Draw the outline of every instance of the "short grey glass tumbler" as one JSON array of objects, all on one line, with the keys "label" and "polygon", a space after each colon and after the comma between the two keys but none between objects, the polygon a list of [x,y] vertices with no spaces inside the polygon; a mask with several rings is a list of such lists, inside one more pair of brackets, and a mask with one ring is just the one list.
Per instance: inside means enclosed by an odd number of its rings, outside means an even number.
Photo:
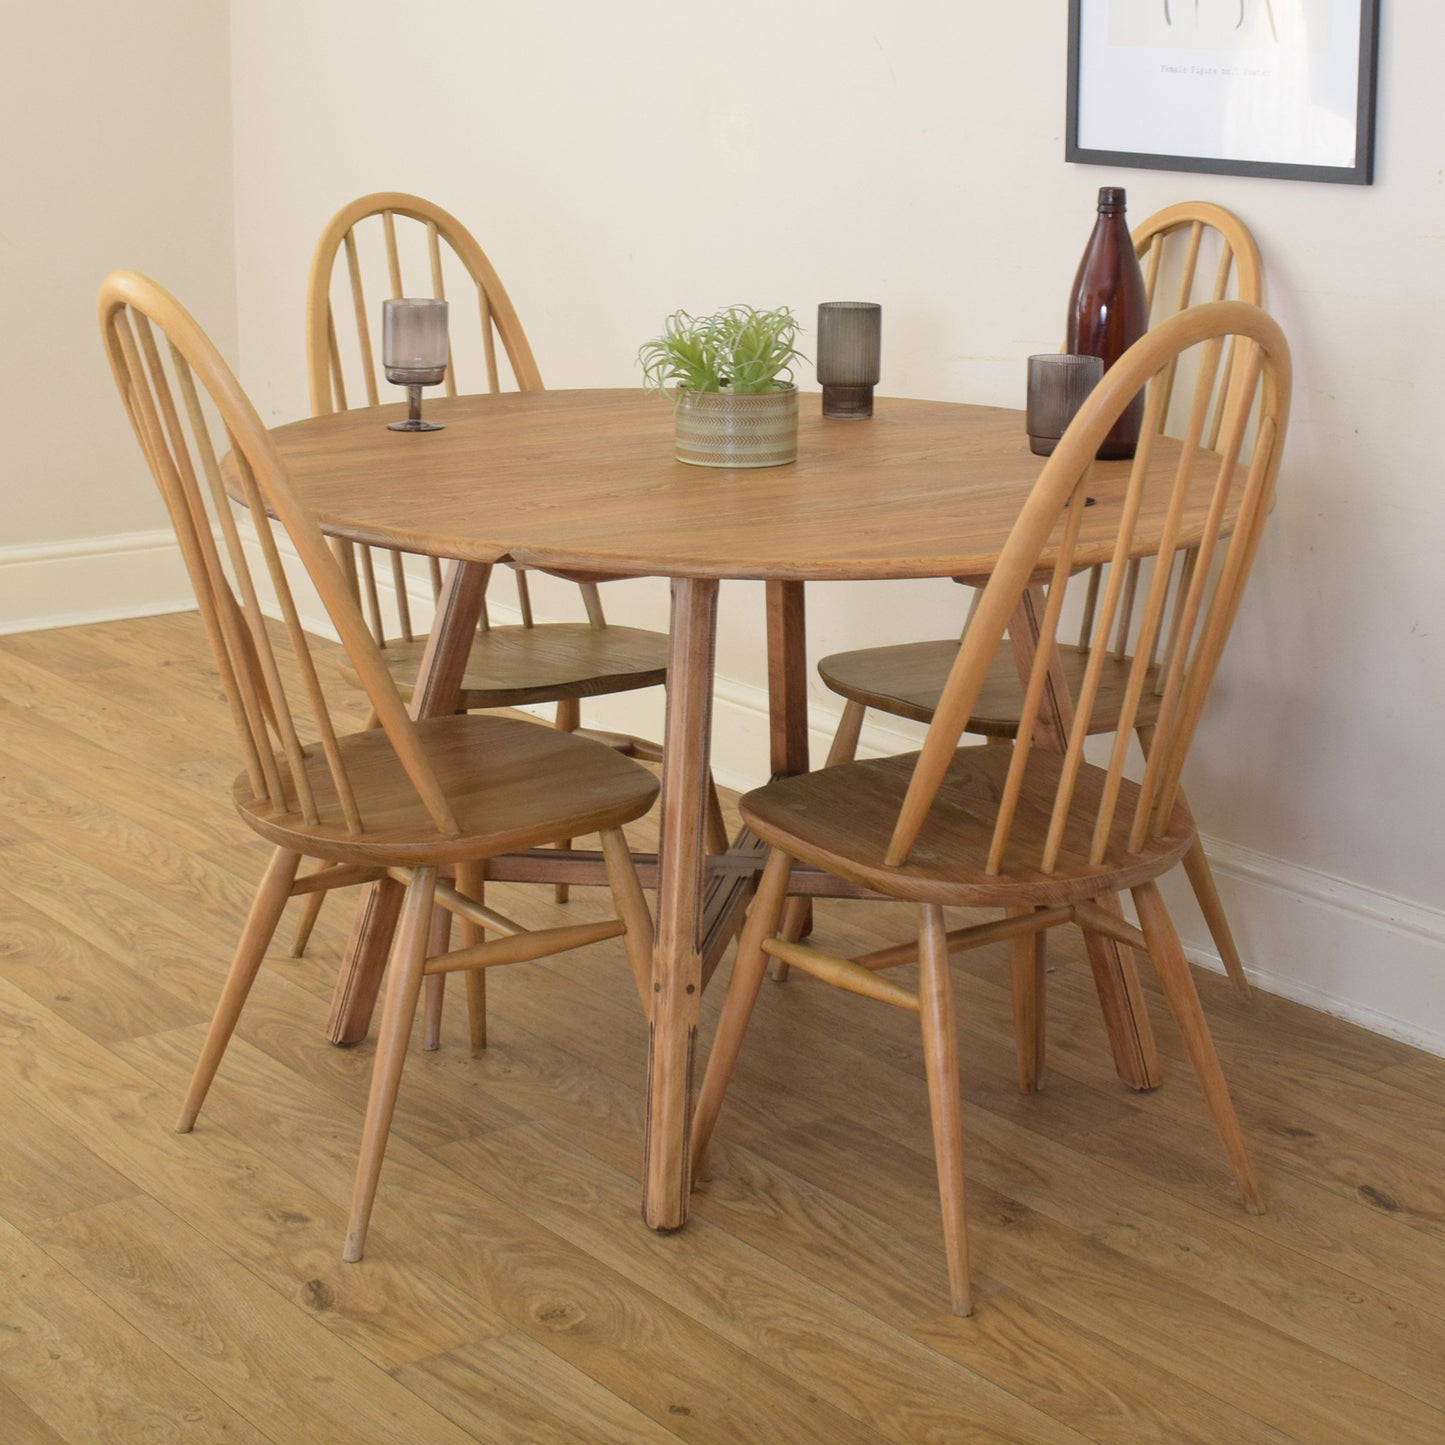
[{"label": "short grey glass tumbler", "polygon": [[820,304],[818,311],[816,377],[822,388],[822,413],[824,417],[860,419],[873,415],[873,390],[880,377],[881,335],[881,304],[868,302],[830,302]]},{"label": "short grey glass tumbler", "polygon": [[1097,356],[1049,353],[1030,356],[1028,360],[1027,385],[1027,428],[1031,452],[1043,456],[1051,455],[1078,410],[1103,374],[1103,360]]}]

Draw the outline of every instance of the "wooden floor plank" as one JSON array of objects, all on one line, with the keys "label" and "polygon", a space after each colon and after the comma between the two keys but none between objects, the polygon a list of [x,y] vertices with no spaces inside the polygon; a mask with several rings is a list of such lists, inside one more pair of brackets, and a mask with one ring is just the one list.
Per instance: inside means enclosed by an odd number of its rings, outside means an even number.
[{"label": "wooden floor plank", "polygon": [[[373,1048],[330,1049],[319,1033],[351,917],[348,898],[330,899],[305,960],[274,948],[194,1135],[170,1127],[267,847],[241,825],[230,801],[229,721],[195,614],[0,637],[0,1092],[0,1443],[266,1440],[329,1439],[328,1411],[356,1438],[858,1442],[938,1438],[1378,1445],[1445,1440],[1445,1062],[1267,994],[1241,1002],[1212,974],[1196,977],[1272,1212],[1244,1215],[1147,963],[1142,970],[1167,1072],[1163,1088],[1138,1096],[1117,1083],[1078,935],[1051,937],[1046,1088],[1026,1097],[1014,1085],[1007,949],[978,949],[955,963],[977,1315],[949,1316],[917,1023],[795,976],[763,990],[687,1232],[661,1238],[637,1221],[647,1033],[618,945],[497,972],[489,982],[491,1048],[473,1056],[454,980],[439,1053],[409,1058],[367,1259],[352,1267],[338,1259]],[[912,919],[885,904],[824,902],[815,909],[818,941],[857,951],[899,941]],[[600,916],[606,893],[492,884],[488,902],[536,926]],[[701,1001],[703,1056],[727,985],[727,963]],[[323,682],[359,724],[365,704],[327,669]],[[635,847],[656,847],[655,817],[628,829]]]},{"label": "wooden floor plank", "polygon": [[1378,1284],[1281,1248],[1279,1242],[1240,1228],[1232,1214],[1217,1215],[1178,1200],[1156,1184],[1144,1183],[1124,1202],[1118,1171],[1044,1141],[1024,1137],[1004,1121],[983,1115],[972,1133],[973,1155],[979,1172],[992,1186],[1130,1258],[1177,1276],[1192,1288],[1342,1362],[1392,1382],[1392,1386],[1445,1411],[1445,1316],[1416,1307]]},{"label": "wooden floor plank", "polygon": [[0,1278],[7,1282],[0,1294],[0,1385],[69,1445],[127,1445],[158,1441],[223,1441],[254,1445],[286,1437],[266,1435],[172,1359],[154,1340],[125,1320],[34,1242],[0,1219]]},{"label": "wooden floor plank", "polygon": [[94,792],[61,782],[20,763],[13,763],[0,778],[0,807],[25,824],[28,832],[153,899],[166,912],[193,920],[199,916],[233,916],[247,909],[255,882],[209,862],[204,852],[178,843],[106,806]]},{"label": "wooden floor plank", "polygon": [[[625,1272],[604,1268],[569,1240],[547,1229],[393,1133],[364,1262],[342,1270],[360,1275],[382,1263],[404,1272],[421,1269],[444,1275],[470,1294],[480,1315],[524,1333],[646,1415],[688,1441],[751,1440],[770,1437],[807,1439],[812,1428],[841,1441],[876,1441],[882,1437],[764,1362],[758,1361],[640,1286]],[[350,1192],[363,1094],[357,1093],[357,1130],[327,1129],[335,1104],[255,1050],[243,1049],[234,1071],[243,1091],[248,1143],[314,1189],[341,1200]],[[660,1240],[636,1219],[635,1198],[626,1233],[633,1249],[645,1259]],[[235,1095],[217,1113],[228,1126],[239,1106]],[[330,1244],[339,1255],[340,1224]]]},{"label": "wooden floor plank", "polygon": [[134,1194],[138,1187],[104,1162],[66,1129],[57,1127],[55,1121],[12,1093],[0,1111],[0,1216],[23,1231],[46,1219]]},{"label": "wooden floor plank", "polygon": [[[718,1143],[710,1176],[694,1197],[697,1213],[764,1253],[887,1320],[907,1321],[914,1336],[1092,1437],[1212,1445],[1222,1440],[1276,1442],[1289,1438],[1160,1367],[1143,1339],[1127,1349],[1104,1339],[1050,1305],[1057,1290],[1045,1275],[1032,1284],[1015,1276],[1007,1288],[983,1270],[975,1270],[975,1288],[982,1304],[964,1329],[938,1311],[948,1285],[940,1238],[902,1236],[892,1220],[884,1221],[748,1149]],[[925,1212],[932,1200],[916,1201]]]},{"label": "wooden floor plank", "polygon": [[72,786],[105,796],[109,806],[182,846],[203,851],[213,840],[213,830],[196,820],[194,792],[188,783],[162,770],[150,768],[121,752],[89,742],[78,734],[0,699],[0,727],[9,748],[22,753],[31,767]]},{"label": "wooden floor plank", "polygon": [[5,1424],[7,1445],[66,1445],[65,1437],[55,1431],[17,1395],[0,1380],[0,1420]]},{"label": "wooden floor plank", "polygon": [[[184,1071],[159,1086],[116,1056],[25,1001],[0,980],[0,1085],[9,1097],[20,1097],[148,1194],[180,1212],[245,1267],[387,1369],[502,1329],[501,1323],[454,1283],[444,1259],[440,1268],[406,1269],[379,1260],[363,1271],[342,1265],[337,1244],[345,1225],[349,1180],[330,1197],[320,1195],[278,1164],[211,1122],[184,1137],[172,1131]],[[347,1147],[354,1152],[356,1133],[347,1130]]]},{"label": "wooden floor plank", "polygon": [[[1276,1150],[1267,1136],[1250,1136],[1251,1152],[1261,1169],[1269,1212],[1244,1223],[1241,1228],[1318,1261],[1328,1262],[1365,1282],[1376,1282],[1436,1314],[1442,1313],[1445,1261],[1440,1236],[1401,1216],[1394,1200],[1377,1185],[1393,1161],[1342,1145],[1327,1144],[1326,1178],[1318,1167],[1299,1172],[1288,1155]],[[1132,1121],[1093,1133],[1080,1141],[1079,1150],[1134,1179],[1144,1170],[1173,1195],[1228,1217],[1236,1207],[1227,1176],[1221,1176],[1217,1136],[1205,1123],[1173,1124],[1163,1131]],[[1148,1164],[1140,1164],[1140,1144],[1146,1137],[1152,1146]]]},{"label": "wooden floor plank", "polygon": [[[1408,1059],[1382,1070],[1379,1077],[1392,1085],[1427,1101],[1439,1098],[1441,1091],[1445,1089],[1445,1058],[1437,1057],[1414,1050]],[[1435,1132],[1440,1132],[1441,1126],[1437,1118]]]},{"label": "wooden floor plank", "polygon": [[[332,1120],[354,1116],[358,1126],[364,1107],[374,1054],[370,1043],[345,1050],[322,1044],[318,1021],[325,1022],[325,1003],[284,980],[262,974],[237,1034],[238,1043],[251,1046],[317,1088],[330,1101],[317,1110],[323,1124],[329,1107]],[[432,1059],[422,1054],[418,1041],[417,1057],[409,1063],[409,1082],[417,1081],[399,1100],[393,1131],[424,1148],[469,1136],[473,1131],[518,1122],[514,1111],[500,1106],[483,1089],[471,1088],[460,1098],[430,1084]],[[173,1079],[178,1101],[199,1054],[205,1030],[191,1027],[114,1045],[115,1052],[138,1063],[150,1077]],[[205,1116],[241,1123],[253,1077],[247,1053],[238,1046],[235,1060],[228,1052],[206,1104]]]},{"label": "wooden floor plank", "polygon": [[[398,1440],[425,1440],[430,1445],[462,1445],[473,1438],[323,1327],[313,1315],[286,1300],[156,1200],[135,1197],[45,1222],[32,1233],[41,1246],[131,1325],[187,1367],[205,1386],[275,1440],[343,1439],[356,1445],[393,1445]],[[198,1267],[208,1281],[203,1299],[188,1284]]]},{"label": "wooden floor plank", "polygon": [[[176,959],[193,964],[196,950],[161,932],[154,916],[135,912],[133,902],[121,900],[119,925],[113,934],[105,921],[114,916],[115,896],[101,886],[94,895],[77,898],[50,886],[56,875],[32,854],[23,858],[18,847],[6,848],[6,861],[17,864],[0,887],[0,908],[4,917],[4,934],[0,938],[0,966],[7,981],[94,1039],[114,1039],[192,1023],[205,1016],[200,1001],[169,990],[155,968],[146,967],[147,950],[157,945]],[[196,975],[192,988],[200,988],[200,975]]]},{"label": "wooden floor plank", "polygon": [[0,651],[0,693],[11,706],[22,708],[35,719],[73,733],[98,747],[121,753],[152,768],[174,771],[178,764],[209,761],[212,784],[221,787],[236,772],[229,736],[174,709],[174,687],[165,687],[166,707],[146,706],[144,690],[130,669],[112,685],[106,685],[106,670],[69,666],[53,655],[38,661],[21,656],[13,646]]},{"label": "wooden floor plank", "polygon": [[[1124,1350],[1142,1349],[1161,1367],[1290,1437],[1306,1441],[1350,1441],[1365,1445],[1384,1440],[1437,1441],[1444,1415],[1365,1372],[1345,1365],[1237,1309],[1222,1305],[1195,1289],[1184,1271],[1168,1271],[1130,1258],[1100,1240],[1061,1225],[1023,1203],[970,1178],[970,1222],[975,1268],[1006,1289],[1032,1291],[1043,1278],[1059,1312]],[[938,1223],[920,1206],[933,1185],[932,1162],[893,1140],[862,1130],[851,1119],[838,1119],[768,1141],[760,1150],[805,1178],[921,1240],[937,1238]]]},{"label": "wooden floor plank", "polygon": [[[1195,981],[1218,1044],[1268,1048],[1270,1041],[1305,1051],[1332,1064],[1349,1075],[1371,1072],[1422,1057],[1420,1051],[1386,1035],[1369,1031],[1288,999],[1257,990],[1247,999],[1240,998],[1223,974],[1197,968]],[[1071,962],[1071,948],[1066,942],[1050,960],[1060,966],[1050,976],[1050,986],[1064,1005],[1092,1000],[1095,992],[1087,970]],[[958,956],[960,970],[1002,978],[999,955],[982,949]],[[1098,1008],[1065,1008],[1061,1018],[1066,1030],[1076,1024],[1093,1033]],[[1140,975],[1151,995],[1151,1013],[1156,1000],[1163,1004],[1147,957],[1140,964]],[[1050,941],[1067,939],[1074,930],[1057,930],[1049,935]]]},{"label": "wooden floor plank", "polygon": [[712,1239],[702,1219],[641,1259],[626,1247],[627,1225],[635,1211],[636,1179],[597,1162],[583,1168],[574,1151],[534,1125],[445,1146],[438,1155],[530,1216],[575,1241],[593,1258],[614,1268],[628,1268],[653,1293],[742,1347],[775,1361],[791,1377],[891,1440],[907,1441],[988,1431],[998,1441],[1061,1441],[1080,1437],[986,1379],[966,1369],[951,1368],[897,1329],[852,1306],[724,1232]]},{"label": "wooden floor plank", "polygon": [[[528,1336],[514,1333],[480,1341],[397,1370],[397,1378],[462,1427],[473,1430],[481,1439],[523,1442],[534,1445],[660,1445],[675,1445],[680,1437],[626,1403]],[[689,1407],[678,1406],[680,1415]]]}]

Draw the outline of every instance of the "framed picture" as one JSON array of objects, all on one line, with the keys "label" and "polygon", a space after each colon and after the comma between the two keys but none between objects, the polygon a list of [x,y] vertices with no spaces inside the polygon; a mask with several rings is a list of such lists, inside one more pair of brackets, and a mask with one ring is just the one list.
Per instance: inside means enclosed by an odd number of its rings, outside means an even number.
[{"label": "framed picture", "polygon": [[1069,0],[1067,161],[1145,168],[1367,184],[1372,180],[1374,110],[1379,0]]}]

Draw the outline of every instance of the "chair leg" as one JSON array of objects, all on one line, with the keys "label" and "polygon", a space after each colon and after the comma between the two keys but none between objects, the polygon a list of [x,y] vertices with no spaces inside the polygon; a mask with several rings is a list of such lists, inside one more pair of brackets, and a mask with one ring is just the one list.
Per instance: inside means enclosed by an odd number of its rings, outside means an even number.
[{"label": "chair leg", "polygon": [[[790,942],[795,942],[804,937],[812,930],[812,899],[807,897],[793,897],[785,900],[783,911],[776,932],[779,937]],[[790,972],[789,964],[780,959],[773,959],[770,974],[774,982],[785,982]]]},{"label": "chair leg", "polygon": [[487,1012],[486,969],[475,969],[467,972],[465,978],[465,993],[468,1017],[470,1046],[475,1052],[487,1048]]},{"label": "chair leg", "polygon": [[949,967],[946,927],[941,906],[922,903],[919,907],[919,988],[920,1014],[953,1313],[966,1317],[972,1313],[967,1244],[963,1132],[954,998]]},{"label": "chair leg", "polygon": [[[848,699],[824,764],[827,768],[852,761],[855,757],[862,724],[866,714],[866,705]],[[812,931],[812,899],[801,898],[788,901],[781,935],[793,942]],[[790,972],[789,964],[776,958],[771,965],[771,976],[774,982],[785,982]]]},{"label": "chair leg", "polygon": [[381,1019],[343,1258],[352,1263],[361,1259],[422,982],[436,881],[436,868],[416,868],[406,893],[387,971],[387,990]]},{"label": "chair leg", "polygon": [[728,834],[715,782],[709,769],[707,780],[707,796],[705,822],[705,846],[708,854],[721,854],[727,852],[731,841]]},{"label": "chair leg", "polygon": [[[442,1017],[445,994],[445,974],[435,974],[426,978],[424,988],[424,1021],[423,1048],[428,1051],[435,1051],[439,1048]],[[451,930],[451,915],[443,908],[435,907],[433,911],[428,942],[428,955],[433,957],[448,952]]]},{"label": "chair leg", "polygon": [[177,1133],[190,1132],[236,1026],[240,1014],[281,917],[301,861],[301,854],[278,848],[273,853],[252,902],[176,1126]]},{"label": "chair leg", "polygon": [[[484,1050],[487,1045],[486,990],[486,969],[474,969],[466,972],[465,981],[470,1043],[473,1050]],[[456,864],[456,885],[459,891],[479,904],[485,903],[485,861],[467,861]],[[460,924],[460,940],[463,948],[484,942],[485,930],[473,921],[463,918]]]},{"label": "chair leg", "polygon": [[635,863],[621,828],[602,830],[600,837],[615,908],[625,926],[624,943],[644,1015],[650,1018],[652,1013],[653,945],[654,923],[636,872]]},{"label": "chair leg", "polygon": [[440,1034],[445,994],[445,974],[435,974],[425,978],[422,1001],[424,1025],[423,1036],[423,1047],[425,1051],[437,1051],[440,1045]]},{"label": "chair leg", "polygon": [[1241,998],[1250,998],[1252,992],[1223,907],[1211,868],[1198,836],[1183,858],[1185,870],[1202,913],[1227,973]]},{"label": "chair leg", "polygon": [[1248,1211],[1259,1215],[1266,1210],[1247,1152],[1243,1138],[1187,962],[1170,917],[1155,884],[1150,881],[1131,891],[1159,978],[1191,1062],[1200,1081],[1205,1098]]},{"label": "chair leg", "polygon": [[865,704],[848,699],[825,762],[825,767],[838,765],[854,760],[866,711]]},{"label": "chair leg", "polygon": [[[554,727],[559,730],[570,733],[578,731],[581,721],[580,700],[575,698],[560,699],[556,705]],[[559,903],[568,902],[570,894],[570,886],[565,883],[558,883],[554,885],[554,900]],[[560,849],[570,849],[573,839],[559,841],[556,846]]]},{"label": "chair leg", "polygon": [[[1023,1093],[1035,1093],[1041,1088],[1045,1056],[1046,1028],[1046,983],[1047,931],[1042,929],[1034,933],[1017,936],[1009,941],[1013,1016],[1019,1085]],[[1009,910],[1011,916],[1028,910]]]},{"label": "chair leg", "polygon": [[[1215,881],[1212,870],[1200,840],[1197,836],[1183,859],[1187,877],[1227,974],[1240,997],[1249,999],[1252,993]],[[1153,739],[1153,727],[1135,729],[1146,758]],[[1181,789],[1180,799],[1189,807]]]},{"label": "chair leg", "polygon": [[[1086,952],[1102,1009],[1106,1032],[1117,1072],[1129,1087],[1145,1091],[1161,1086],[1164,1077],[1134,949],[1084,927],[1083,932]],[[1094,900],[1098,906],[1123,918],[1119,895],[1110,892]]]},{"label": "chair leg", "polygon": [[691,1128],[692,1180],[698,1180],[706,1149],[740,1050],[741,1044],[763,979],[767,960],[761,944],[773,935],[784,906],[793,859],[776,848],[770,854],[756,894],[748,912],[738,945],[729,986]]},{"label": "chair leg", "polygon": [[[326,890],[319,890],[305,896],[301,913],[297,923],[289,954],[290,958],[299,958],[303,957],[326,897]],[[324,863],[318,867],[325,867]]]}]

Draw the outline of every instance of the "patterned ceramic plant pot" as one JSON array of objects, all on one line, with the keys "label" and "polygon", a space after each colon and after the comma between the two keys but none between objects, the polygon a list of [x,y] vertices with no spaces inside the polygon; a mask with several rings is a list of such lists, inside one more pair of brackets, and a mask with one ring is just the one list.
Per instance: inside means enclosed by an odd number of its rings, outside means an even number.
[{"label": "patterned ceramic plant pot", "polygon": [[797,455],[798,392],[792,384],[782,391],[759,393],[700,392],[680,389],[676,409],[676,458],[690,465],[723,468],[763,468],[794,462]]}]

